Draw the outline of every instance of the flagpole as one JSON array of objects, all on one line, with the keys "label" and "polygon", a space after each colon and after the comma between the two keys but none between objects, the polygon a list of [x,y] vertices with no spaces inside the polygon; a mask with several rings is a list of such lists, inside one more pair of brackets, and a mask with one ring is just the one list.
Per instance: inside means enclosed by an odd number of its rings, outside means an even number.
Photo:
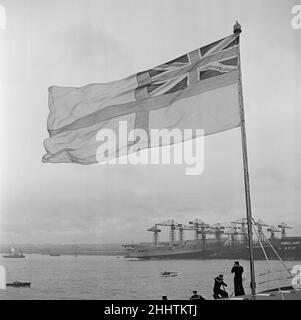
[{"label": "flagpole", "polygon": [[[244,181],[245,188],[246,210],[247,215],[248,237],[249,248],[250,264],[251,288],[251,293],[254,298],[256,292],[255,271],[253,250],[252,227],[252,213],[251,209],[250,188],[249,179],[248,160],[247,147],[246,132],[245,123],[244,106],[243,99],[242,80],[240,58],[240,50],[238,55],[239,61],[239,80],[238,84],[240,105],[241,119],[241,131],[242,149],[243,159]],[[242,32],[240,24],[237,21],[234,27],[234,33],[240,33]]]}]

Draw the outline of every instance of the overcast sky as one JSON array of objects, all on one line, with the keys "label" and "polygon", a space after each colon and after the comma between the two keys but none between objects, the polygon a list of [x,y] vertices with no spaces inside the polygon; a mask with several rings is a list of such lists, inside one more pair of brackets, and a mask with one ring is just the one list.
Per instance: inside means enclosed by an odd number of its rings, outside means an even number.
[{"label": "overcast sky", "polygon": [[[201,176],[185,176],[184,165],[102,166],[96,165],[84,166],[73,164],[42,164],[41,159],[44,153],[43,140],[47,137],[48,95],[47,88],[52,85],[77,86],[120,79],[137,72],[156,66],[194,49],[231,34],[236,19],[242,24],[241,50],[244,97],[246,113],[252,205],[254,217],[275,225],[283,221],[295,227],[289,234],[301,235],[301,183],[300,82],[301,30],[291,28],[291,8],[298,1],[246,0],[203,0],[109,0],[53,0],[49,1],[33,0],[1,0],[0,4],[6,6],[7,28],[0,31],[1,102],[0,109],[0,238],[1,242],[44,243],[97,243],[151,240],[151,234],[145,230],[158,222],[173,218],[181,224],[197,217],[209,223],[228,223],[245,215],[241,144],[239,128],[205,138],[205,170]],[[167,238],[167,228],[162,236]]]}]

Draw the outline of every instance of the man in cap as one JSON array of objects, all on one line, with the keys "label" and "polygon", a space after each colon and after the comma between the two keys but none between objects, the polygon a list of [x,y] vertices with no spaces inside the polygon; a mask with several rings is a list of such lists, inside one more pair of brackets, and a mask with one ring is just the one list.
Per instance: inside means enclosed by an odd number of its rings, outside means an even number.
[{"label": "man in cap", "polygon": [[245,295],[245,292],[243,286],[242,279],[242,275],[244,271],[243,267],[241,265],[240,267],[239,261],[235,261],[231,271],[231,273],[234,273],[234,286],[235,296]]},{"label": "man in cap", "polygon": [[193,294],[190,298],[190,300],[200,300],[204,301],[205,300],[202,296],[197,293],[197,290],[193,290]]},{"label": "man in cap", "polygon": [[214,279],[215,280],[214,287],[213,291],[214,293],[213,297],[216,299],[222,298],[226,298],[228,297],[228,293],[224,290],[220,288],[222,287],[220,286],[227,287],[227,285],[223,280],[223,274],[221,274]]}]

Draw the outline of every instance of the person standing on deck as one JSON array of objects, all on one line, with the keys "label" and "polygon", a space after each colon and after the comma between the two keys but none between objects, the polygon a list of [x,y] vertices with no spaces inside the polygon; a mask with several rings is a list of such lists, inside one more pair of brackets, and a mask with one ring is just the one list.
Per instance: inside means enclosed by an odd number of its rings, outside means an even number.
[{"label": "person standing on deck", "polygon": [[242,279],[242,275],[244,271],[243,267],[241,265],[240,267],[239,261],[235,261],[231,271],[231,273],[234,273],[234,286],[235,296],[245,295],[245,292],[243,286]]}]

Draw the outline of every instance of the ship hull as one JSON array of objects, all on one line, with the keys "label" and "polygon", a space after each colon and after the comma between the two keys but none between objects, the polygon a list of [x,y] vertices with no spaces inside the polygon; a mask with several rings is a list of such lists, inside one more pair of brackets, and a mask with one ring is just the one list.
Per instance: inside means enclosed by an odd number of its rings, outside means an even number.
[{"label": "ship hull", "polygon": [[125,256],[128,258],[137,258],[146,260],[149,259],[196,259],[209,258],[212,252],[200,250],[195,250],[197,251],[188,252],[184,252],[164,253],[159,253],[139,254],[129,254]]},{"label": "ship hull", "polygon": [[[269,259],[278,259],[279,255],[283,260],[297,260],[301,259],[301,237],[286,237],[288,238],[278,239],[270,242],[273,248],[268,244],[263,244],[264,252],[258,244],[253,243],[253,255],[255,260],[262,260],[266,259],[265,254],[267,255]],[[249,259],[249,248],[247,244],[233,245],[227,245],[222,247],[213,254],[211,258],[228,259]]]},{"label": "ship hull", "polygon": [[6,286],[9,287],[24,288],[29,288],[31,286],[31,282],[15,282],[11,283],[7,283]]},{"label": "ship hull", "polygon": [[[222,242],[214,242],[206,240],[205,242],[200,241],[196,242],[189,241],[182,245],[163,245],[139,244],[124,246],[127,250],[126,258],[151,259],[235,259],[249,259],[249,248],[247,244],[242,242],[231,244],[226,244]],[[284,260],[297,260],[301,259],[301,237],[292,237],[272,241],[273,248],[268,244],[264,244],[264,250],[269,259],[278,259],[278,254]],[[265,260],[265,255],[262,249],[259,245],[254,243],[253,251],[254,259],[257,260]]]},{"label": "ship hull", "polygon": [[25,258],[25,256],[5,256],[5,255],[1,257],[6,258],[16,259]]},{"label": "ship hull", "polygon": [[152,245],[148,244],[124,245],[127,250],[126,258],[152,259],[202,259],[209,258],[217,249],[221,244],[215,241],[207,240],[204,241],[200,240],[194,241],[187,241],[183,243]]}]

